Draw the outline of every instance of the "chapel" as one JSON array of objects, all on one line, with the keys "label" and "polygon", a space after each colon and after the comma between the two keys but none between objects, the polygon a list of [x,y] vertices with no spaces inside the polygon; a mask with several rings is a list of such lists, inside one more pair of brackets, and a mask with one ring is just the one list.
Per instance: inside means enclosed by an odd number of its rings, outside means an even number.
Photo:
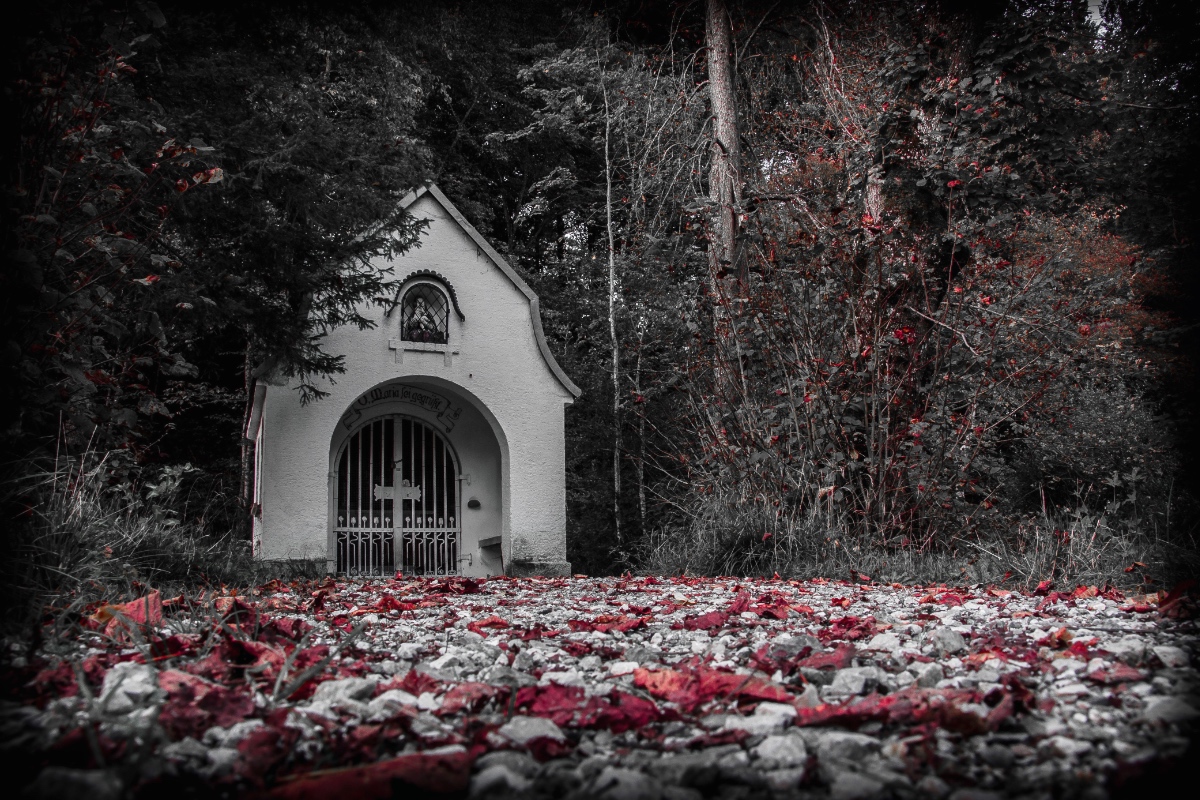
[{"label": "chapel", "polygon": [[383,305],[366,304],[359,310],[376,324],[365,331],[348,325],[328,333],[322,347],[345,357],[345,368],[322,399],[302,405],[295,383],[264,381],[255,390],[245,436],[254,442],[253,548],[259,559],[323,559],[329,572],[341,575],[567,575],[566,545],[564,411],[581,392],[554,360],[543,333],[537,295],[433,184],[409,193],[401,205],[428,225],[417,248],[376,266],[390,269],[400,284],[393,302]]}]

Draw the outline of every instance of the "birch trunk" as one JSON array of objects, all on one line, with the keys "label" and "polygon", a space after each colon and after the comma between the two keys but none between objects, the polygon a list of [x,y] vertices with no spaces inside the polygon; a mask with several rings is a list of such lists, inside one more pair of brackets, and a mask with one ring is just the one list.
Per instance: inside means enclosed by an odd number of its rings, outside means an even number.
[{"label": "birch trunk", "polygon": [[602,83],[605,111],[604,147],[606,198],[606,225],[608,260],[608,316],[610,343],[612,356],[611,363],[613,430],[613,444],[612,467],[614,528],[618,547],[623,544],[620,503],[621,483],[620,458],[622,443],[620,417],[619,353],[616,325],[617,299],[617,272],[615,258],[615,241],[612,210],[613,199],[612,194],[611,115],[607,87],[602,78]]}]

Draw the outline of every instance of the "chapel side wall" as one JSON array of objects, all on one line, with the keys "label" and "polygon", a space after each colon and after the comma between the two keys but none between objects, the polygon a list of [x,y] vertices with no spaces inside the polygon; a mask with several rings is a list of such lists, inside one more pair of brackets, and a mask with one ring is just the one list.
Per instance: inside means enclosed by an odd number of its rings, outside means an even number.
[{"label": "chapel side wall", "polygon": [[560,398],[543,396],[538,403],[530,402],[506,426],[510,431],[510,457],[514,466],[510,478],[511,503],[514,510],[511,521],[511,534],[506,546],[505,560],[519,571],[522,563],[545,564],[566,562],[565,531],[566,525],[565,498],[564,406]]},{"label": "chapel side wall", "polygon": [[[261,497],[261,557],[268,560],[293,559],[326,559],[329,481],[328,448],[329,434],[335,421],[323,401],[302,407],[291,388],[271,386],[264,398]],[[314,440],[319,431],[325,431],[321,441]]]}]

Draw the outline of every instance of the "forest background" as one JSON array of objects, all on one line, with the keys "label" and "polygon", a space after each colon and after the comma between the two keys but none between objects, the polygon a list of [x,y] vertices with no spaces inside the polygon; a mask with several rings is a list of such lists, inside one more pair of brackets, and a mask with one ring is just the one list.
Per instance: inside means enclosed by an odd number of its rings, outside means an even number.
[{"label": "forest background", "polygon": [[1154,589],[1194,571],[1200,473],[1195,364],[1200,286],[1196,246],[1200,15],[1191,3],[1162,0],[930,2],[698,0],[669,3],[256,3],[235,5],[73,1],[38,4],[8,29],[2,321],[7,600],[113,591],[166,580],[235,581],[310,565],[256,565],[248,558],[246,399],[259,377],[274,371],[298,377],[315,403],[340,362],[320,349],[321,331],[357,319],[356,302],[385,295],[392,277],[367,268],[369,258],[418,246],[420,230],[395,204],[410,187],[433,179],[539,293],[550,346],[584,394],[567,412],[569,555],[577,571],[867,576],[888,581],[1114,582]]}]

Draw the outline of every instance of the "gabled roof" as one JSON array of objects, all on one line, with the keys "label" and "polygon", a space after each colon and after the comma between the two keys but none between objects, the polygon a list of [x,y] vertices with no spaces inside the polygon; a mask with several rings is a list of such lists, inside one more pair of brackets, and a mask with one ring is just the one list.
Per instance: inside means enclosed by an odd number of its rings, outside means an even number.
[{"label": "gabled roof", "polygon": [[400,203],[400,208],[407,209],[427,194],[434,198],[460,227],[529,301],[532,328],[539,351],[552,373],[573,397],[579,397],[582,391],[566,374],[557,363],[548,346],[541,321],[538,296],[507,262],[466,219],[454,205],[434,183],[428,183],[405,196]]}]

